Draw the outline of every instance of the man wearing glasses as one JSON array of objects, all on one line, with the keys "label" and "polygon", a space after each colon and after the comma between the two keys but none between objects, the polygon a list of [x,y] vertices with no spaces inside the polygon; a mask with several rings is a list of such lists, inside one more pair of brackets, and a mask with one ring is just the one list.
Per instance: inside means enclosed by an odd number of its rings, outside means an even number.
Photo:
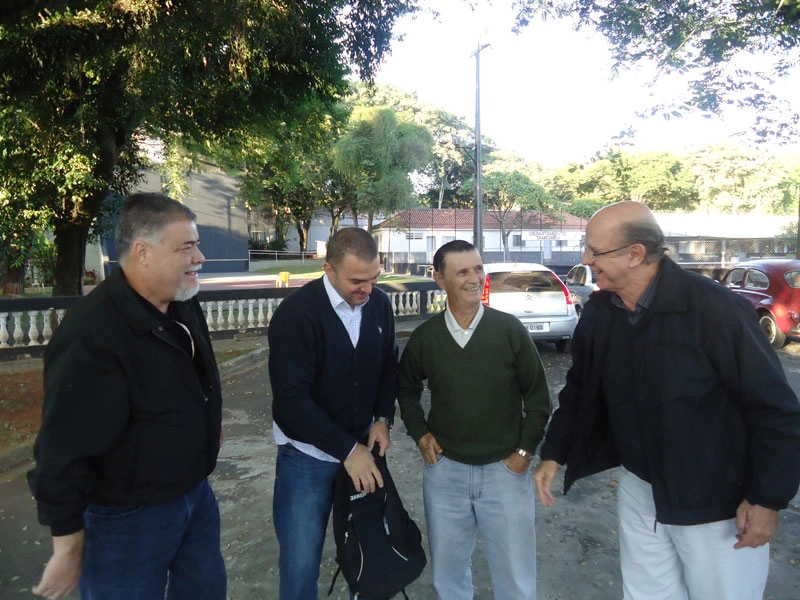
[{"label": "man wearing glasses", "polygon": [[535,481],[543,505],[553,505],[552,489],[560,464],[566,464],[565,493],[577,479],[621,465],[618,505],[621,566],[625,600],[708,598],[719,600],[761,600],[767,580],[770,543],[778,529],[778,513],[795,496],[800,478],[800,407],[749,303],[713,281],[682,269],[664,254],[664,236],[649,209],[642,203],[624,202],[601,208],[587,224],[583,263],[591,266],[598,288],[587,303],[573,339],[573,363],[543,444]]},{"label": "man wearing glasses", "polygon": [[120,267],[68,312],[45,351],[43,421],[35,446],[36,466],[27,477],[37,503],[40,522],[52,529],[54,552],[34,593],[50,599],[65,598],[78,583],[82,599],[116,599],[165,598],[177,600],[225,600],[226,574],[220,547],[220,516],[217,502],[206,478],[215,467],[221,439],[221,393],[219,375],[203,313],[196,297],[199,288],[198,273],[205,259],[200,251],[195,214],[182,204],[161,194],[140,193],[130,196],[122,207],[116,241]]}]

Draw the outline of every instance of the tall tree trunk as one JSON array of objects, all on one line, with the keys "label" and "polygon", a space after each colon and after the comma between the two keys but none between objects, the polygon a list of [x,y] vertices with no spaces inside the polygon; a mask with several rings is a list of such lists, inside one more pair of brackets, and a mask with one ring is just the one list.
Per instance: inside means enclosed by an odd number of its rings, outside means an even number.
[{"label": "tall tree trunk", "polygon": [[358,215],[356,207],[351,209],[354,223],[354,227],[358,227]]},{"label": "tall tree trunk", "polygon": [[54,267],[54,279],[53,296],[68,296],[83,295],[83,281],[86,246],[89,228],[89,224],[60,221],[56,223],[54,229],[55,244],[58,249]]},{"label": "tall tree trunk", "polygon": [[3,274],[2,280],[3,282],[3,293],[7,296],[17,296],[24,295],[25,291],[25,285],[24,287],[26,268],[26,264],[19,266],[15,266],[11,265],[11,257],[6,257],[2,268]]},{"label": "tall tree trunk", "polygon": [[[75,200],[68,189],[64,192],[63,203],[63,212],[53,221],[53,229],[57,251],[54,268],[53,296],[82,295],[85,264],[86,245],[90,228],[93,221],[99,214],[103,204],[108,196],[114,177],[114,171],[119,151],[129,138],[129,134],[117,129],[115,119],[111,117],[106,121],[101,122],[97,131],[98,160],[93,170],[96,180],[106,184]],[[109,110],[106,114],[113,115],[113,111]]]},{"label": "tall tree trunk", "polygon": [[374,218],[374,210],[370,209],[368,213],[368,226],[367,231],[372,231],[372,227]]},{"label": "tall tree trunk", "polygon": [[329,240],[338,230],[341,212],[335,211],[329,208],[329,212],[331,217],[331,224],[329,230]]},{"label": "tall tree trunk", "polygon": [[301,221],[302,225],[304,238],[305,241],[303,249],[304,251],[308,251],[309,232],[311,225],[311,219],[304,219]]},{"label": "tall tree trunk", "polygon": [[298,234],[300,250],[302,252],[306,250],[307,238],[304,231],[302,223],[300,220],[295,220],[295,227]]}]

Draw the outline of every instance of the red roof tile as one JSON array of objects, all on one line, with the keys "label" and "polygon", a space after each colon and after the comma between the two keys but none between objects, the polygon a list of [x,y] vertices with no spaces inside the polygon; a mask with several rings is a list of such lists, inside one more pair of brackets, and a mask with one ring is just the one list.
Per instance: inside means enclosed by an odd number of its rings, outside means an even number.
[{"label": "red roof tile", "polygon": [[[401,211],[377,225],[375,229],[402,229],[473,230],[473,211],[469,209],[410,209]],[[560,229],[581,230],[585,228],[586,220],[563,212],[558,216],[553,216],[535,211],[527,211],[521,212],[511,211],[505,214],[506,229],[514,228],[535,229]],[[500,229],[501,212],[497,211],[483,211],[483,230],[496,230]]]}]

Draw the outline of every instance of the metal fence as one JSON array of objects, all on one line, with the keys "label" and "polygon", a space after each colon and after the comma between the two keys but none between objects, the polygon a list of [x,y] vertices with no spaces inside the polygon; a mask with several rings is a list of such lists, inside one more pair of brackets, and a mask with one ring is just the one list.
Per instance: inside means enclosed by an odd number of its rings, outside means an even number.
[{"label": "metal fence", "polygon": [[782,240],[770,239],[668,239],[666,244],[669,249],[669,256],[678,262],[685,265],[712,265],[722,267],[728,267],[737,262],[757,258],[784,258],[795,250]]}]

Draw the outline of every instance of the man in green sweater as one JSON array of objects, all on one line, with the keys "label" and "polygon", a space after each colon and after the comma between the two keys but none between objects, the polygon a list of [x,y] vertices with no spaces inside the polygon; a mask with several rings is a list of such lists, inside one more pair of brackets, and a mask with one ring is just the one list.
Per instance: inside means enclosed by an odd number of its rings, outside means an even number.
[{"label": "man in green sweater", "polygon": [[[439,597],[446,600],[472,599],[473,593],[470,563],[478,533],[482,536],[496,599],[534,600],[536,596],[536,578],[533,481],[530,472],[530,461],[541,439],[552,408],[543,366],[530,336],[516,317],[485,306],[480,302],[485,278],[481,257],[472,244],[457,239],[440,247],[433,258],[434,279],[447,293],[446,311],[429,319],[414,331],[401,358],[398,400],[406,430],[416,442],[424,460],[423,491],[434,583]],[[426,419],[420,400],[425,379],[431,392],[431,408]]]}]

